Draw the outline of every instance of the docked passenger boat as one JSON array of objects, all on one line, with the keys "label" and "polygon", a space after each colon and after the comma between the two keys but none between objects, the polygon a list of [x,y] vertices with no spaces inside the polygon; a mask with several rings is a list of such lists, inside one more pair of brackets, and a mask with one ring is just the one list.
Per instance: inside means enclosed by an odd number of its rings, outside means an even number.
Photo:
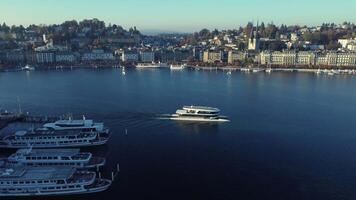
[{"label": "docked passenger boat", "polygon": [[57,131],[47,130],[18,131],[11,135],[5,136],[0,142],[0,148],[56,148],[60,148],[67,147],[65,148],[73,147],[92,146],[101,145],[105,144],[108,140],[110,136],[109,129],[104,129],[103,131],[85,130],[61,130]]},{"label": "docked passenger boat", "polygon": [[209,122],[229,122],[229,119],[225,116],[218,115],[220,114],[220,110],[217,108],[201,106],[184,106],[183,109],[178,109],[175,114],[167,116],[169,117],[167,118],[171,120],[186,121]]},{"label": "docked passenger boat", "polygon": [[102,131],[105,129],[103,123],[97,123],[92,120],[87,120],[83,115],[83,119],[81,120],[73,120],[70,118],[67,120],[59,120],[52,123],[47,123],[43,125],[44,128],[50,130],[85,130]]},{"label": "docked passenger boat", "polygon": [[21,70],[26,71],[31,71],[35,70],[35,68],[29,65],[27,65],[23,67],[22,66]]},{"label": "docked passenger boat", "polygon": [[94,157],[91,153],[82,152],[78,149],[34,149],[31,148],[27,149],[20,149],[15,153],[6,158],[0,160],[0,167],[15,167],[22,166],[37,167],[52,166],[50,167],[59,166],[68,166],[80,169],[97,168],[104,166],[105,162],[105,158],[98,157]]},{"label": "docked passenger boat", "polygon": [[159,68],[162,66],[160,65],[162,64],[153,62],[151,63],[138,63],[136,66],[136,68],[142,68],[140,69],[145,68]]},{"label": "docked passenger boat", "polygon": [[44,167],[40,168],[36,167],[19,167],[15,168],[0,168],[0,196],[4,197],[35,196],[69,195],[92,193],[104,191],[108,189],[113,182],[110,180],[97,177],[95,172],[76,170],[78,169],[67,167]]},{"label": "docked passenger boat", "polygon": [[171,64],[170,67],[171,70],[184,70],[182,69],[186,68],[186,64],[180,64],[182,65],[176,64]]}]

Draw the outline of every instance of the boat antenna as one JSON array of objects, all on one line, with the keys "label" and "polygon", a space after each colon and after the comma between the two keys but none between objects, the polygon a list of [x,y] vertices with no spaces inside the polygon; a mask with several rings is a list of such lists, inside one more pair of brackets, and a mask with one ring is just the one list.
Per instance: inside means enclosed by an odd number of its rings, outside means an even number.
[{"label": "boat antenna", "polygon": [[83,120],[86,120],[85,115],[83,115]]}]

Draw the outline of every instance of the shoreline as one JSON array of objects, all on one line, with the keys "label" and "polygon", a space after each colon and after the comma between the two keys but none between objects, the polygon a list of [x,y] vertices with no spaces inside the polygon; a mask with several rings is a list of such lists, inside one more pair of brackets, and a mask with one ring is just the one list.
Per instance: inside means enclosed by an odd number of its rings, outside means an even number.
[{"label": "shoreline", "polygon": [[[199,71],[199,70],[206,71],[221,71],[226,72],[238,71],[246,73],[254,73],[263,72],[267,73],[278,72],[295,72],[308,73],[323,74],[327,74],[331,75],[335,74],[356,75],[356,68],[343,68],[337,67],[333,68],[309,68],[287,67],[275,67],[271,68],[261,67],[251,67],[231,66],[219,67],[197,66],[188,66],[184,69],[187,69]],[[25,70],[21,68],[8,68],[0,69],[0,73],[3,72],[12,72],[33,71],[46,71],[65,70],[88,69],[118,69],[122,68],[131,69],[139,69],[133,66],[107,65],[82,65],[64,66],[60,65],[60,66],[37,67],[31,70]],[[170,70],[170,67],[160,67],[157,69],[166,69]],[[181,71],[179,70],[173,70],[176,71]]]}]

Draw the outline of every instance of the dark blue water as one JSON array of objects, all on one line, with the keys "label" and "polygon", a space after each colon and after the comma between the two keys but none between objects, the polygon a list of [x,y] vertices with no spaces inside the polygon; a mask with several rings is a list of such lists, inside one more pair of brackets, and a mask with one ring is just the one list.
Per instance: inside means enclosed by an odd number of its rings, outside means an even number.
[{"label": "dark blue water", "polygon": [[[75,199],[231,199],[271,199],[275,200],[324,199],[356,199],[356,76],[317,76],[305,73],[273,73],[269,75],[262,73],[249,74],[237,73],[227,76],[225,72],[194,71],[172,72],[168,70],[129,70],[123,77],[120,70],[104,70],[44,71],[9,73],[0,73],[0,107],[16,110],[17,106],[17,97],[19,97],[22,109],[36,115],[61,115],[70,113],[79,117],[84,114],[89,118],[104,122],[111,129],[113,136],[107,146],[85,149],[98,155],[107,156],[108,162],[106,168],[107,176],[116,163],[120,162],[120,173],[110,190],[101,194],[79,196]],[[230,116],[231,122],[220,125],[181,123],[153,119],[156,114],[174,113],[177,108],[190,104],[220,107],[222,114]],[[21,125],[15,124],[2,131],[4,133]],[[72,199],[75,197],[58,197],[45,199]],[[129,132],[125,136],[125,128]],[[4,155],[9,152],[2,150]]]}]

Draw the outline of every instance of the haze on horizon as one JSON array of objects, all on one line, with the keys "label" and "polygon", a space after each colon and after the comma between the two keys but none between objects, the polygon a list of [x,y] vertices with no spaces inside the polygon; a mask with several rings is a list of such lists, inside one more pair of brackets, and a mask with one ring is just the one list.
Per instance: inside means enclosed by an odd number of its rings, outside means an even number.
[{"label": "haze on horizon", "polygon": [[341,1],[329,0],[301,0],[297,1],[283,0],[221,0],[217,1],[203,0],[93,0],[13,0],[0,0],[0,23],[4,22],[9,25],[22,25],[27,26],[31,24],[59,24],[67,20],[79,20],[97,18],[106,22],[120,25],[126,28],[134,26],[141,30],[183,32],[191,32],[200,30],[203,28],[231,29],[246,25],[250,21],[257,21],[272,22],[276,24],[299,25],[317,25],[327,22],[341,23],[345,21],[352,22],[356,22],[356,1],[340,0]]}]

